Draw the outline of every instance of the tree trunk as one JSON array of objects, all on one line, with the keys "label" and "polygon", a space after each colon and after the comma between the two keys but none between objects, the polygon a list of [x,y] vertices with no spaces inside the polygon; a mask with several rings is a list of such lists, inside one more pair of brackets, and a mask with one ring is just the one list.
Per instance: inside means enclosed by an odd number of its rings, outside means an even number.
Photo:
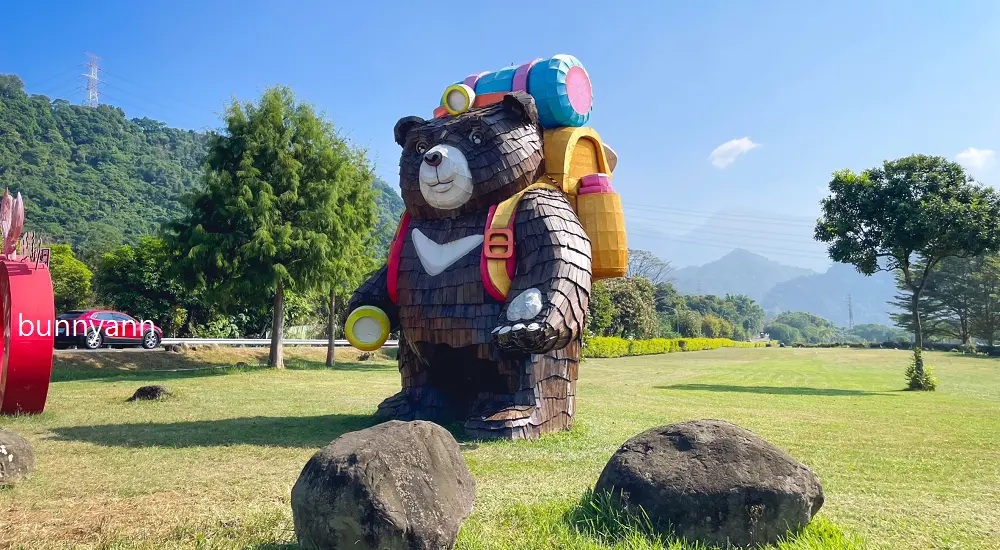
[{"label": "tree trunk", "polygon": [[335,312],[336,300],[335,290],[331,287],[329,306],[328,329],[328,346],[326,360],[326,366],[331,368],[335,366],[335,342],[336,336],[335,332],[336,326],[336,316]]},{"label": "tree trunk", "polygon": [[283,354],[284,309],[284,299],[283,282],[279,280],[276,287],[275,294],[273,312],[269,361],[269,367],[279,369],[284,369]]},{"label": "tree trunk", "polygon": [[915,289],[912,293],[911,304],[914,326],[915,347],[914,345],[915,367],[917,375],[922,379],[924,375],[924,371],[922,359],[923,336],[918,304],[919,304],[920,291]]}]

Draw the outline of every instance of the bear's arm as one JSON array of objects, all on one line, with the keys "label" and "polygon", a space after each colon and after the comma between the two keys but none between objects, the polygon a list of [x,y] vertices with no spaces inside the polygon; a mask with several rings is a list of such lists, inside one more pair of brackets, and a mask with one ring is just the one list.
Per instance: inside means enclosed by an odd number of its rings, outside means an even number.
[{"label": "bear's arm", "polygon": [[348,312],[365,305],[378,307],[386,313],[390,321],[392,332],[398,330],[399,320],[398,308],[391,300],[388,293],[388,267],[384,265],[363,283],[362,283],[349,300]]},{"label": "bear's arm", "polygon": [[514,233],[517,269],[493,337],[501,349],[531,353],[542,353],[561,348],[580,337],[585,325],[592,279],[591,266],[591,244],[576,214],[567,199],[561,192],[553,190],[532,190],[522,197],[515,220]]}]

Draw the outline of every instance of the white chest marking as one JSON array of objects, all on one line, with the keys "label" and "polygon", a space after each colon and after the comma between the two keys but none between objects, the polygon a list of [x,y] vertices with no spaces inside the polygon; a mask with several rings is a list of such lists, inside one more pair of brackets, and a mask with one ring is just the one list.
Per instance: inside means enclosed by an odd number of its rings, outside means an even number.
[{"label": "white chest marking", "polygon": [[484,235],[472,235],[443,244],[436,243],[422,233],[419,229],[415,228],[411,233],[412,240],[418,256],[425,271],[432,276],[438,275],[466,255],[480,246],[484,239]]}]

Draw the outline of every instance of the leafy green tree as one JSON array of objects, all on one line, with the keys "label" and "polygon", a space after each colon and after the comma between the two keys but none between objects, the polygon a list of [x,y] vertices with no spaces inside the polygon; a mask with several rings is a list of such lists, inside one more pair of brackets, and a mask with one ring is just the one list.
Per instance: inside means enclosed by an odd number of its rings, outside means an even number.
[{"label": "leafy green tree", "polygon": [[156,237],[148,236],[140,239],[136,245],[123,245],[103,255],[98,265],[95,278],[97,296],[105,306],[129,313],[144,320],[152,320],[168,334],[175,335],[190,313],[190,309],[196,308],[196,300],[185,289],[182,283],[172,276],[169,270],[175,258],[163,240]]},{"label": "leafy green tree", "polygon": [[[358,233],[370,233],[374,227],[370,170],[362,153],[353,149],[336,134],[332,124],[321,119],[311,106],[296,102],[289,88],[279,87],[267,89],[257,104],[233,102],[225,113],[225,132],[210,136],[203,187],[190,198],[188,214],[168,227],[172,247],[183,252],[183,266],[223,309],[238,303],[268,300],[272,305],[270,367],[284,368],[282,344],[285,320],[285,289],[305,292],[326,286],[342,272],[342,261]],[[369,177],[367,186],[361,186],[355,178]]]},{"label": "leafy green tree", "polygon": [[796,328],[783,323],[770,323],[765,329],[771,339],[777,340],[786,345],[790,345],[803,340],[801,332]]},{"label": "leafy green tree", "polygon": [[[836,172],[829,184],[830,195],[821,202],[822,214],[815,229],[815,239],[829,244],[828,251],[831,260],[852,264],[863,274],[870,275],[880,270],[900,270],[911,298],[910,311],[913,317],[915,340],[914,363],[909,388],[931,391],[937,383],[925,371],[922,357],[923,335],[919,307],[921,295],[932,272],[943,259],[954,256],[970,256],[997,249],[1000,244],[1000,201],[993,190],[976,184],[958,164],[941,157],[915,155],[892,161],[858,174],[847,170]],[[918,256],[925,262],[923,269],[913,269]]]},{"label": "leafy green tree", "polygon": [[694,338],[703,336],[702,329],[701,315],[691,310],[685,309],[679,311],[676,319],[678,331],[682,337]]},{"label": "leafy green tree", "polygon": [[904,331],[888,326],[876,324],[863,324],[855,326],[849,330],[849,334],[861,341],[874,343],[893,342],[905,342],[910,340],[909,335]]},{"label": "leafy green tree", "polygon": [[84,263],[76,258],[71,247],[66,244],[51,245],[50,270],[56,309],[59,312],[83,308],[89,303],[92,297],[92,272]]},{"label": "leafy green tree", "polygon": [[844,334],[833,323],[821,317],[805,312],[783,312],[773,319],[765,328],[765,332],[769,332],[775,325],[783,325],[795,328],[798,333],[798,341],[810,343],[832,343],[844,340]]},{"label": "leafy green tree", "polygon": [[611,300],[611,296],[605,281],[597,281],[593,283],[590,296],[589,309],[587,320],[588,329],[593,335],[600,336],[607,336],[615,316],[615,307]]},{"label": "leafy green tree", "polygon": [[986,340],[988,345],[993,346],[998,332],[1000,332],[1000,254],[987,254],[980,259],[975,275],[975,296],[971,313],[971,330],[975,336]]},{"label": "leafy green tree", "polygon": [[608,334],[624,338],[642,339],[656,337],[658,330],[658,322],[653,304],[654,290],[653,284],[645,278],[618,278],[604,281],[611,301],[614,306],[614,312]]},{"label": "leafy green tree", "polygon": [[977,298],[976,279],[975,275],[978,269],[979,257],[950,257],[942,260],[932,273],[924,290],[927,300],[949,320],[948,326],[952,328],[951,335],[965,344],[969,344],[972,334],[972,319],[974,303]]}]

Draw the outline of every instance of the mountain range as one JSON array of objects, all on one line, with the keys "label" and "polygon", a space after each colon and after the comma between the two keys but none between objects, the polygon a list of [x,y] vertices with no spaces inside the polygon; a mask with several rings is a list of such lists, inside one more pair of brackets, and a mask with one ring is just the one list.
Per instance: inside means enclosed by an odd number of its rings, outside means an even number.
[{"label": "mountain range", "polygon": [[839,326],[848,326],[853,319],[853,324],[891,324],[889,302],[896,292],[893,275],[882,271],[869,277],[858,273],[852,265],[835,263],[823,272],[786,265],[745,249],[735,249],[718,259],[696,267],[684,267],[671,273],[671,277],[678,291],[685,294],[745,294],[758,302],[769,315],[776,315],[784,311],[805,311],[824,318]]}]

